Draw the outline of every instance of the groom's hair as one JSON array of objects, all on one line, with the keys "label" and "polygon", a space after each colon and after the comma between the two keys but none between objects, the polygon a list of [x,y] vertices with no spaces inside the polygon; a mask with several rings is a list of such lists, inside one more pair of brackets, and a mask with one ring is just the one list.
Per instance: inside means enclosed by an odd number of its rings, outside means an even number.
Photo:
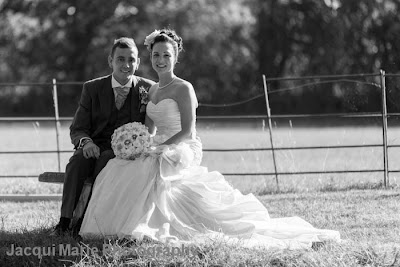
[{"label": "groom's hair", "polygon": [[122,37],[120,38],[115,40],[110,52],[110,56],[113,57],[114,55],[114,53],[117,47],[122,48],[127,48],[134,49],[136,52],[136,56],[138,56],[138,49],[133,39],[131,38],[126,37]]}]

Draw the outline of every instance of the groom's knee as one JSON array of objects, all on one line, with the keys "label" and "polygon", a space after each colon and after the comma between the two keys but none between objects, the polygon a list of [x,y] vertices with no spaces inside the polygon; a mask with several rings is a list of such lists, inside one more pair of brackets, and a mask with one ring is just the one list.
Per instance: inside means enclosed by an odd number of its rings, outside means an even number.
[{"label": "groom's knee", "polygon": [[90,177],[95,163],[95,159],[91,158],[88,159],[84,157],[82,149],[77,149],[74,153],[66,167],[66,176],[72,176],[79,179],[86,179],[89,175]]},{"label": "groom's knee", "polygon": [[115,157],[114,152],[111,150],[105,150],[103,151],[102,151],[99,157],[96,161],[92,179],[94,181],[97,176],[100,172],[107,164],[109,160]]},{"label": "groom's knee", "polygon": [[72,156],[69,161],[69,163],[75,161],[79,161],[86,158],[84,157],[83,153],[83,149],[77,149]]}]

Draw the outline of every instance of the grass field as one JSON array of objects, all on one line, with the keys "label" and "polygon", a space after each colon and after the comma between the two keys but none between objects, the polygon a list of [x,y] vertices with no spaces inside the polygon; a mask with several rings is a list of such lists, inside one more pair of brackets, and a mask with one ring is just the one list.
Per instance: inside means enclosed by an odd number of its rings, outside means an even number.
[{"label": "grass field", "polygon": [[[352,170],[383,170],[383,151],[382,147],[303,150],[280,150],[275,152],[278,172]],[[382,130],[377,126],[365,125],[333,127],[310,127],[302,125],[297,126],[295,121],[278,122],[274,124],[273,133],[274,147],[292,147],[342,145],[357,145],[382,144]],[[261,120],[255,122],[231,125],[225,125],[219,122],[199,123],[198,131],[205,149],[226,148],[270,148],[270,142],[268,128],[263,126]],[[300,192],[318,190],[340,190],[353,187],[362,188],[374,188],[381,185],[383,180],[383,172],[362,173],[289,175],[280,175],[278,179],[281,192]],[[37,122],[30,123],[13,123],[0,125],[0,146],[2,151],[41,150],[55,150],[57,146],[54,125],[48,123],[43,125]],[[273,160],[271,151],[244,152],[205,152],[202,164],[212,170],[228,173],[274,172]],[[0,154],[0,169],[2,175],[37,175],[46,171],[58,171],[57,154]],[[0,194],[14,193],[31,194],[40,193],[44,194],[55,193],[61,193],[61,186],[53,184],[41,184],[37,182],[37,178],[2,178],[0,182]],[[272,176],[226,176],[230,182],[244,192],[253,192],[268,193],[277,192],[276,177]],[[61,128],[60,135],[60,150],[72,150],[69,137],[68,125],[64,124]],[[389,148],[389,170],[399,170],[400,148]],[[400,127],[390,127],[388,135],[389,145],[399,145]],[[71,153],[61,153],[61,170],[64,171]],[[396,187],[399,183],[399,174],[393,171],[390,175],[390,184]]]},{"label": "grass field", "polygon": [[[280,266],[348,266],[400,266],[400,206],[399,202],[400,190],[396,189],[388,190],[351,190],[335,192],[290,193],[284,194],[259,196],[260,201],[267,207],[272,217],[299,216],[320,228],[334,229],[340,231],[343,241],[339,244],[328,244],[317,250],[291,251],[270,251],[255,249],[248,249],[216,243],[198,246],[198,258],[194,259],[186,256],[173,258],[169,257],[139,257],[132,252],[124,256],[119,256],[115,254],[99,257],[87,257],[83,254],[66,256],[45,256],[41,259],[35,256],[8,256],[5,252],[10,252],[12,243],[22,247],[57,247],[61,244],[79,245],[72,239],[49,237],[46,232],[55,224],[59,214],[60,203],[55,201],[18,203],[10,202],[0,202],[1,215],[0,220],[0,262],[1,266],[62,266],[66,260],[73,261],[76,266]],[[92,240],[84,243],[90,247],[102,247],[102,240]],[[142,242],[134,246],[148,248],[157,244]],[[121,243],[122,248],[127,247]]]},{"label": "grass field", "polygon": [[[58,221],[60,201],[22,202],[0,202],[0,266],[59,266],[72,264],[76,266],[280,266],[400,266],[400,197],[399,178],[397,173],[390,173],[390,188],[382,189],[383,172],[366,173],[278,176],[281,193],[277,193],[275,176],[228,176],[227,180],[244,193],[255,193],[273,217],[299,216],[317,227],[338,230],[344,240],[341,244],[328,244],[316,250],[298,251],[277,251],[251,250],[219,244],[198,247],[198,258],[178,257],[160,257],[153,259],[131,254],[123,256],[117,254],[98,256],[46,256],[40,259],[34,255],[21,257],[7,255],[11,245],[16,244],[23,247],[53,247],[63,244],[79,245],[71,238],[50,238],[46,232]],[[297,171],[379,169],[383,168],[382,147],[371,147],[367,148],[277,151],[276,157],[278,171]],[[376,126],[312,127],[281,122],[274,125],[273,136],[275,147],[333,145],[378,144],[382,142],[382,130]],[[227,126],[216,123],[200,125],[198,130],[205,148],[231,148],[270,147],[268,131],[261,123]],[[0,127],[2,151],[25,150],[54,150],[56,143],[54,129],[36,123],[26,124],[16,123]],[[223,172],[272,172],[273,168],[271,152],[205,152],[202,165]],[[57,157],[53,154],[0,155],[0,169],[3,175],[15,175],[38,174],[45,171],[57,171]],[[18,193],[25,194],[40,194],[61,193],[62,185],[37,183],[37,178],[2,178],[0,182],[0,194]],[[400,150],[392,147],[389,151],[389,166],[391,170],[399,169],[397,161],[400,155]],[[60,149],[70,150],[68,127],[62,124]],[[390,145],[399,144],[400,129],[394,127],[389,130],[388,140]],[[63,170],[71,153],[62,154],[61,166]],[[101,246],[103,241],[85,242],[90,247]],[[148,247],[156,244],[143,242],[135,245]],[[117,243],[120,248],[128,245]]]}]

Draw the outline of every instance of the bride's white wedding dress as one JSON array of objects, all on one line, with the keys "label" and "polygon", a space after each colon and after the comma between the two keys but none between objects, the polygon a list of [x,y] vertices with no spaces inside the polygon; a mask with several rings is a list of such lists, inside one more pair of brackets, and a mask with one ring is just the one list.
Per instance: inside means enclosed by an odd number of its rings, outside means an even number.
[{"label": "bride's white wedding dress", "polygon": [[[119,159],[112,159],[96,178],[91,199],[84,217],[80,233],[84,237],[98,236],[141,239],[146,236],[152,239],[166,243],[199,243],[214,239],[221,239],[225,242],[236,243],[244,247],[263,246],[271,248],[304,248],[311,247],[312,242],[340,241],[339,231],[317,229],[299,217],[279,218],[270,218],[267,210],[253,194],[244,195],[230,185],[219,172],[208,172],[207,168],[199,166],[202,154],[200,141],[194,137],[177,145],[166,146],[161,154],[149,156],[132,161]],[[147,106],[147,113],[157,127],[157,134],[154,139],[161,143],[181,130],[180,115],[177,103],[172,99],[165,99],[156,104],[150,102]]]}]

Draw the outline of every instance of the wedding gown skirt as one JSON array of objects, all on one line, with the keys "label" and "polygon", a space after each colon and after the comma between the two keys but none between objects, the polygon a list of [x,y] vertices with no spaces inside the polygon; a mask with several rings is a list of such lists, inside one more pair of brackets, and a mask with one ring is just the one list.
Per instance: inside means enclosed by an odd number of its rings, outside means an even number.
[{"label": "wedding gown skirt", "polygon": [[[96,178],[91,199],[83,221],[80,233],[84,238],[95,236],[143,239],[145,236],[154,240],[171,244],[194,243],[204,243],[217,240],[246,247],[261,246],[271,248],[285,248],[294,249],[311,247],[312,242],[339,241],[341,237],[337,231],[314,228],[311,224],[298,217],[280,218],[270,218],[267,210],[253,194],[244,195],[229,184],[219,172],[210,172],[199,164],[201,160],[201,142],[195,138],[176,145],[165,146],[161,153],[132,161],[117,159],[112,159]],[[175,101],[164,100],[156,105],[150,102],[147,109],[148,114],[158,126],[158,130],[169,135],[158,135],[161,141],[178,131],[180,126],[179,112]]]}]

